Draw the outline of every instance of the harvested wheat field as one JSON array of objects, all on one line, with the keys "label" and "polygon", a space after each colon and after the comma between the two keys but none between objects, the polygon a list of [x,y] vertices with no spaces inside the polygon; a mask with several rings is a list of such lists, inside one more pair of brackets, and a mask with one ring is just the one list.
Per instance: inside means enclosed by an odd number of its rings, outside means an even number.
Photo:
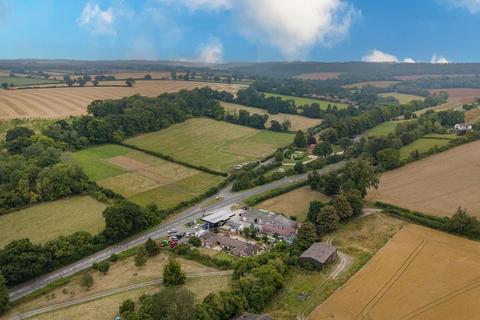
[{"label": "harvested wheat field", "polygon": [[306,130],[307,129],[321,124],[322,119],[316,119],[304,117],[299,115],[285,114],[269,114],[266,110],[253,107],[249,107],[233,103],[221,102],[226,111],[234,112],[238,112],[240,110],[245,110],[252,114],[258,113],[259,114],[268,114],[269,117],[266,124],[266,128],[270,126],[270,122],[273,120],[277,121],[281,123],[287,120],[291,121],[291,126],[290,131]]},{"label": "harvested wheat field", "polygon": [[434,319],[439,320],[446,319],[477,319],[480,308],[478,297],[480,293],[480,243],[416,225],[408,225],[401,230],[356,274],[342,287],[313,311],[309,318],[317,320],[330,319],[400,319],[404,320],[411,319],[420,320]]},{"label": "harvested wheat field", "polygon": [[476,99],[474,98],[480,97],[480,89],[466,88],[455,88],[451,89],[438,89],[428,90],[432,93],[436,93],[442,91],[443,91],[447,92],[449,96],[448,98],[448,102],[451,103],[458,104],[462,104],[471,102]]},{"label": "harvested wheat field", "polygon": [[[185,89],[191,89],[208,86],[215,89],[228,91],[235,94],[244,85],[232,84],[210,83],[190,81],[166,81],[137,81],[134,86],[129,88],[124,86],[114,87],[74,87],[13,90],[2,90],[0,93],[0,119],[23,118],[60,118],[72,115],[80,115],[86,113],[86,108],[92,101],[100,99],[117,99],[137,94],[153,97],[166,92],[175,92]],[[124,84],[121,82],[115,82],[116,84]]]},{"label": "harvested wheat field", "polygon": [[480,199],[478,195],[480,191],[480,141],[475,141],[446,151],[386,173],[382,175],[378,190],[370,190],[368,196],[369,200],[378,200],[414,210],[440,216],[451,216],[459,206],[466,208],[469,213],[480,217]]}]

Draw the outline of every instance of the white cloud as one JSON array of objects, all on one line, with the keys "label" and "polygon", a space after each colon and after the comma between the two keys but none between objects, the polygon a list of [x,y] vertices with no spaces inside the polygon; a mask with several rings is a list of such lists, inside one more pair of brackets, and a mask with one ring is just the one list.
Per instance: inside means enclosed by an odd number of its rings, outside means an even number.
[{"label": "white cloud", "polygon": [[442,56],[438,56],[437,54],[434,54],[431,59],[431,63],[438,64],[448,64],[449,62],[446,58]]},{"label": "white cloud", "polygon": [[399,62],[399,59],[395,56],[394,55],[383,52],[377,49],[373,49],[366,55],[362,56],[362,61],[367,62]]},{"label": "white cloud", "polygon": [[416,63],[416,61],[412,58],[408,58],[408,57],[404,59],[403,62],[406,63]]},{"label": "white cloud", "polygon": [[116,35],[116,31],[114,25],[115,19],[113,9],[111,6],[104,10],[102,10],[98,4],[94,1],[88,1],[84,7],[80,16],[77,21],[78,25],[87,29],[91,32],[95,34],[108,35]]},{"label": "white cloud", "polygon": [[480,0],[436,0],[440,3],[446,4],[447,5],[451,8],[464,8],[468,10],[471,14],[475,14],[479,12],[480,12]]},{"label": "white cloud", "polygon": [[214,39],[209,42],[209,43],[201,45],[199,49],[199,55],[196,61],[204,63],[212,64],[213,63],[221,63],[223,60],[223,45],[218,39]]},{"label": "white cloud", "polygon": [[285,0],[181,0],[181,4],[191,10],[230,10],[234,12],[235,28],[242,35],[251,41],[269,45],[278,49],[287,59],[296,59],[304,57],[313,46],[318,43],[329,46],[343,38],[348,32],[354,19],[360,15],[360,11],[356,9],[346,0],[303,0],[299,1]]}]

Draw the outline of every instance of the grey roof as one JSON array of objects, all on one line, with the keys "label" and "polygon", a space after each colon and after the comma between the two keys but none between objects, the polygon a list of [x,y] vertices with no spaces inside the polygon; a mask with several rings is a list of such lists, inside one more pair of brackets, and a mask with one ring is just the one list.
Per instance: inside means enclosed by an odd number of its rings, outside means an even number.
[{"label": "grey roof", "polygon": [[312,258],[322,263],[324,263],[335,253],[337,249],[333,246],[325,242],[318,242],[314,243],[306,250],[301,254],[300,258]]},{"label": "grey roof", "polygon": [[224,209],[215,212],[209,215],[200,218],[204,221],[212,224],[216,224],[220,222],[229,220],[231,217],[235,215],[235,213],[228,209]]},{"label": "grey roof", "polygon": [[259,315],[245,312],[235,318],[233,319],[238,320],[273,320],[273,318],[267,314],[263,314]]},{"label": "grey roof", "polygon": [[265,221],[262,223],[273,223],[278,225],[289,226],[295,227],[297,224],[296,222],[280,214],[272,213],[264,210],[254,209],[256,208],[251,208],[246,211],[242,213],[242,218],[243,217],[250,220],[257,219],[261,219]]},{"label": "grey roof", "polygon": [[205,241],[214,242],[218,243],[221,246],[225,246],[235,250],[243,252],[249,255],[253,254],[258,251],[258,245],[242,241],[220,234],[210,232],[202,237]]}]

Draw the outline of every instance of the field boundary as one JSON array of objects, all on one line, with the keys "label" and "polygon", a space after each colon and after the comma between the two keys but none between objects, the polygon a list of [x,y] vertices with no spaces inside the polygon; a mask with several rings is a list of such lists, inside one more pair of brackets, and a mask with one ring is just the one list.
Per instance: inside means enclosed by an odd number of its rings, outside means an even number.
[{"label": "field boundary", "polygon": [[116,142],[116,144],[135,150],[169,161],[175,163],[210,174],[226,177],[228,176],[228,173],[211,169],[203,166],[199,166],[180,160],[174,158],[168,155],[155,151],[148,150],[134,145],[123,142]]}]

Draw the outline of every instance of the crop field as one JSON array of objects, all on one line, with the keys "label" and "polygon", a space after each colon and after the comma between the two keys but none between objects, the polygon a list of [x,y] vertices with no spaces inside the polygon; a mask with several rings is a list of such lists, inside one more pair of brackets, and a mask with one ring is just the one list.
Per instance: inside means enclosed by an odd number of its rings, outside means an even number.
[{"label": "crop field", "polygon": [[282,213],[289,217],[294,215],[300,221],[304,220],[308,211],[309,205],[310,202],[315,200],[323,202],[328,202],[330,198],[317,191],[313,190],[308,186],[305,187],[299,188],[279,196],[264,201],[256,205],[256,207],[278,213]]},{"label": "crop field", "polygon": [[306,73],[293,77],[297,78],[305,80],[321,80],[334,79],[339,77],[342,73],[338,72],[313,72],[311,73]]},{"label": "crop field", "polygon": [[234,112],[238,112],[240,110],[246,110],[252,114],[256,113],[261,114],[268,114],[267,127],[270,125],[270,121],[274,120],[281,123],[287,120],[291,121],[292,127],[291,125],[290,131],[306,130],[307,129],[321,124],[322,120],[309,118],[298,115],[284,114],[269,114],[266,110],[258,108],[244,106],[242,105],[224,102],[220,102],[226,111]]},{"label": "crop field", "polygon": [[[163,268],[168,260],[168,254],[161,253],[148,259],[144,267],[139,268],[134,265],[134,257],[129,257],[110,264],[111,266],[106,276],[94,270],[89,271],[94,279],[94,285],[87,290],[80,285],[81,274],[74,275],[68,283],[57,288],[45,295],[15,306],[11,312],[6,315],[7,320],[10,316],[14,317],[16,314],[51,305],[89,296],[110,290],[152,280],[156,280],[163,277]],[[77,319],[79,314],[83,315],[82,319],[89,319],[110,320],[114,318],[122,301],[129,298],[136,302],[142,293],[149,294],[157,292],[161,288],[159,284],[138,289],[134,289],[92,301],[34,317],[34,319]],[[194,292],[196,302],[201,302],[204,297],[210,293],[222,290],[228,290],[230,275],[216,276],[187,279],[184,286]],[[188,273],[213,272],[219,270],[202,265],[194,261],[178,258],[176,259],[182,265],[182,270]]]},{"label": "crop field", "polygon": [[447,145],[453,137],[450,135],[444,135],[445,137],[434,136],[432,135],[428,135],[416,140],[412,143],[405,146],[400,149],[400,159],[407,159],[413,151],[417,150],[421,153],[424,153],[435,147],[435,146],[440,147]]},{"label": "crop field", "polygon": [[81,166],[89,177],[103,187],[111,189],[129,199],[142,205],[146,205],[153,202],[163,209],[170,208],[183,201],[189,200],[195,196],[201,194],[217,183],[221,181],[221,177],[215,176],[171,162],[137,151],[117,145],[101,145],[65,155],[66,161],[72,161]]},{"label": "crop field", "polygon": [[470,214],[480,217],[480,203],[477,196],[480,191],[480,169],[479,165],[480,151],[480,141],[475,141],[426,158],[407,165],[398,169],[384,173],[380,180],[379,189],[370,191],[368,196],[369,200],[378,200],[414,210],[440,216],[451,216],[459,206],[466,208]]},{"label": "crop field", "polygon": [[[275,320],[305,319],[316,307],[324,301],[348,280],[354,272],[364,265],[368,260],[372,256],[381,248],[401,229],[406,222],[378,213],[360,217],[342,225],[335,233],[333,244],[343,253],[349,256],[350,260],[344,272],[335,280],[327,278],[336,265],[331,263],[323,272],[302,270],[297,268],[289,268],[284,287],[272,300],[266,310]],[[305,297],[307,299],[299,299],[299,295]]]},{"label": "crop field", "polygon": [[380,124],[367,131],[364,135],[367,137],[373,137],[384,136],[395,132],[396,126],[400,123],[405,121],[388,121]]},{"label": "crop field", "polygon": [[193,118],[182,123],[176,124],[167,129],[142,135],[126,140],[126,143],[146,149],[163,153],[186,162],[217,170],[226,171],[234,165],[248,161],[259,160],[272,153],[279,147],[289,144],[293,141],[293,135],[288,133],[280,133],[264,130],[260,130],[204,118]]},{"label": "crop field", "polygon": [[380,96],[385,97],[393,97],[397,99],[400,103],[401,104],[405,104],[410,102],[414,100],[422,100],[425,98],[423,97],[409,94],[397,93],[391,92],[393,93],[383,93],[379,94]]},{"label": "crop field", "polygon": [[77,87],[43,88],[16,90],[2,90],[0,93],[0,119],[23,118],[60,118],[72,115],[78,115],[85,114],[87,106],[94,100],[103,99],[117,99],[137,94],[153,97],[166,92],[175,92],[185,89],[191,89],[208,86],[214,89],[224,90],[235,93],[244,85],[231,84],[211,83],[188,81],[184,81],[155,80],[151,81],[137,81],[134,86],[129,88],[124,86],[114,87]]},{"label": "crop field", "polygon": [[361,88],[367,86],[373,86],[379,88],[386,88],[391,86],[399,82],[400,81],[364,81],[366,82],[361,82],[345,85],[342,87],[351,89],[356,88]]},{"label": "crop field", "polygon": [[36,78],[18,77],[0,76],[0,84],[3,83],[13,84],[16,87],[21,86],[25,86],[43,84],[55,84],[59,82],[55,80],[53,80]]},{"label": "crop field", "polygon": [[398,232],[367,264],[311,314],[309,319],[373,319],[448,319],[464,320],[476,318],[480,310],[480,306],[477,302],[480,291],[480,243],[416,225],[408,225]]},{"label": "crop field", "polygon": [[327,109],[328,105],[335,106],[339,109],[344,109],[348,106],[346,104],[317,99],[305,97],[300,97],[284,95],[273,93],[264,92],[265,96],[268,97],[274,96],[279,97],[285,100],[294,100],[297,107],[305,105],[309,105],[313,103],[317,103],[320,105],[321,109]]},{"label": "crop field", "polygon": [[2,248],[11,241],[24,238],[30,238],[33,243],[43,243],[62,235],[69,235],[78,231],[87,231],[95,235],[104,228],[104,220],[102,213],[107,205],[87,196],[77,196],[59,200],[37,204],[28,208],[6,214],[0,216],[0,248]]}]

